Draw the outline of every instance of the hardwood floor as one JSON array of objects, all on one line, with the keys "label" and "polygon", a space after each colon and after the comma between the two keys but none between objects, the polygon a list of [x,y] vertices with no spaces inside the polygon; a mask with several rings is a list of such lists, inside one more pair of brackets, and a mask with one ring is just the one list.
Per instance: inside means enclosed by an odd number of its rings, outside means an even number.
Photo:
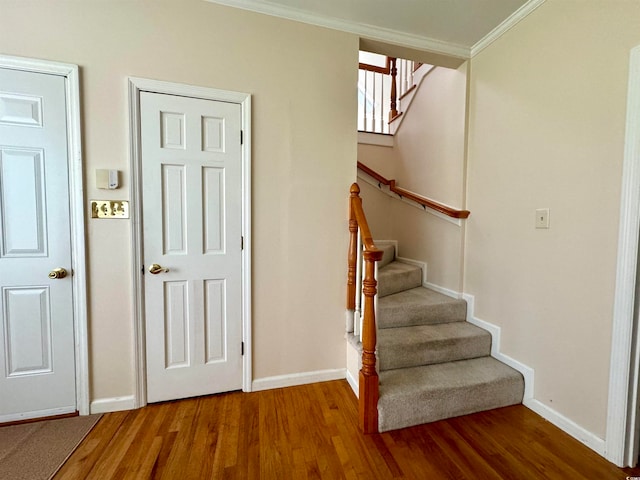
[{"label": "hardwood floor", "polygon": [[106,414],[55,476],[55,480],[80,479],[293,479],[471,479],[478,480],[501,479],[586,479],[590,480],[623,479],[628,475],[640,475],[640,469],[620,470],[531,411],[520,405],[377,435],[361,435],[357,428],[357,401],[346,381],[334,381],[247,394],[238,392],[151,405],[139,410]]}]

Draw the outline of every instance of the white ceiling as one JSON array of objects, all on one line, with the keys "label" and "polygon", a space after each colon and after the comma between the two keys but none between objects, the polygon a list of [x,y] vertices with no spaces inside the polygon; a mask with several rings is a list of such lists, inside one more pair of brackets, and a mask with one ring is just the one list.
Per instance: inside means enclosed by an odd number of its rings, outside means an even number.
[{"label": "white ceiling", "polygon": [[354,33],[366,38],[411,48],[467,58],[473,55],[473,51],[503,33],[542,3],[545,0],[207,0],[212,2],[245,9]]}]

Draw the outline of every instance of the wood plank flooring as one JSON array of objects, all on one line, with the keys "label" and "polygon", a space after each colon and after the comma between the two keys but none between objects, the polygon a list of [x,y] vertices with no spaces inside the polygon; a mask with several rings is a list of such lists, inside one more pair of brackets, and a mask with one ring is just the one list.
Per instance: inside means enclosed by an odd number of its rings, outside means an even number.
[{"label": "wood plank flooring", "polygon": [[476,480],[505,479],[559,479],[618,480],[630,475],[640,476],[640,469],[619,469],[537,415],[521,405],[376,435],[361,435],[357,428],[357,401],[346,381],[334,381],[246,394],[238,392],[151,405],[139,410],[106,414],[55,476],[55,480],[82,479],[289,479],[472,479]]}]

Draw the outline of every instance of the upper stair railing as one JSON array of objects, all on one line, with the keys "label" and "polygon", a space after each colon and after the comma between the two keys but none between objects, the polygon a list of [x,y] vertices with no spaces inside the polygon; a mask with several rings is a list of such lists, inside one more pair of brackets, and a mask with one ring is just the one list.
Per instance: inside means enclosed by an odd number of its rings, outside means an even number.
[{"label": "upper stair railing", "polygon": [[366,132],[388,134],[390,130],[389,124],[403,113],[398,111],[398,98],[402,96],[414,86],[413,82],[414,62],[409,60],[374,55],[384,59],[384,65],[375,65],[362,60],[359,64],[358,91],[358,130]]},{"label": "upper stair railing", "polygon": [[[352,326],[362,320],[362,367],[359,373],[359,427],[365,433],[376,433],[378,429],[378,412],[377,407],[379,396],[379,381],[376,366],[376,322],[375,297],[377,292],[376,263],[383,257],[383,252],[375,246],[362,205],[362,201],[359,196],[360,190],[358,183],[353,183],[350,189],[349,228],[350,238],[348,256],[347,299],[347,311],[351,314],[353,319]],[[356,313],[357,298],[360,294],[360,286],[363,300],[361,320]]]}]

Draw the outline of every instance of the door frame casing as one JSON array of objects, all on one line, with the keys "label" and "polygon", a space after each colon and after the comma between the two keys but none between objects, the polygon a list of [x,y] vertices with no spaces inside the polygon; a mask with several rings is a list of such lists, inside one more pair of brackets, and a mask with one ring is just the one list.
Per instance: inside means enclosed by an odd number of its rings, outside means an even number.
[{"label": "door frame casing", "polygon": [[613,317],[609,389],[605,447],[605,455],[608,460],[619,466],[627,466],[633,464],[638,442],[636,435],[638,419],[637,415],[640,366],[638,357],[640,344],[638,336],[636,304],[638,265],[640,222],[640,46],[636,46],[630,53],[625,141],[623,165],[618,249]]},{"label": "door frame casing", "polygon": [[133,359],[133,371],[135,372],[134,407],[139,408],[147,404],[146,383],[146,346],[145,327],[143,265],[142,168],[140,111],[140,92],[146,92],[172,95],[239,104],[241,108],[241,128],[243,132],[242,154],[242,234],[244,241],[242,253],[242,340],[244,344],[242,389],[246,392],[250,392],[252,383],[252,349],[251,320],[252,316],[251,293],[251,164],[251,94],[234,92],[205,87],[133,77],[128,77],[129,110],[130,160],[131,181],[130,196],[133,206],[130,210],[132,222],[131,232],[133,303],[134,352]]},{"label": "door frame casing", "polygon": [[71,241],[73,309],[75,362],[76,408],[81,416],[90,414],[87,309],[87,280],[85,237],[83,160],[82,155],[80,103],[79,70],[77,65],[30,58],[0,55],[0,68],[18,70],[65,77],[65,102],[66,106],[69,188],[70,236]]}]

